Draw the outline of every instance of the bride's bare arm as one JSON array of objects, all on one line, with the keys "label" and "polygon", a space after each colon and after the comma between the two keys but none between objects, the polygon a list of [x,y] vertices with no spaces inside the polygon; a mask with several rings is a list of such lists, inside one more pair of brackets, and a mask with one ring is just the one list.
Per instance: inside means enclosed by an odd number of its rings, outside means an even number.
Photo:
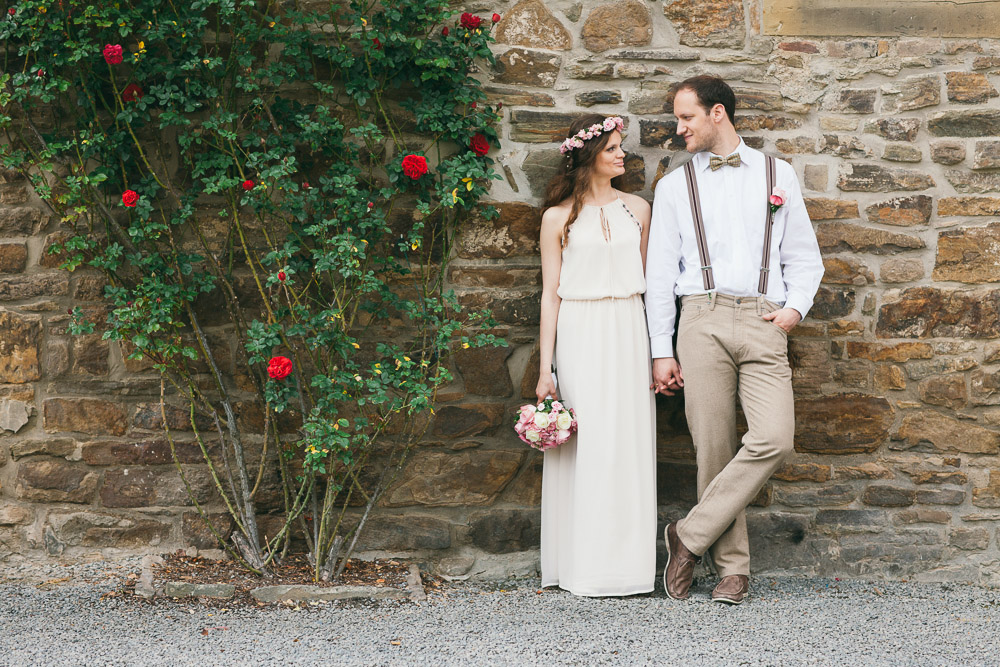
[{"label": "bride's bare arm", "polygon": [[569,212],[563,207],[551,207],[543,213],[540,237],[543,288],[541,300],[540,331],[540,358],[539,379],[536,389],[536,396],[540,402],[547,396],[557,397],[555,384],[551,372],[555,346],[557,323],[561,300],[557,292],[560,278],[563,227]]}]

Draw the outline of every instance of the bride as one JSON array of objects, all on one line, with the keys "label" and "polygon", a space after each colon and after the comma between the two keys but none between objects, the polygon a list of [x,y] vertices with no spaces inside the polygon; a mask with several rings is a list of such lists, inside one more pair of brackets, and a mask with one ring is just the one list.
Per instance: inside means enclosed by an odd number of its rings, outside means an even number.
[{"label": "bride", "polygon": [[[560,173],[549,183],[540,236],[543,282],[540,334],[540,375],[536,390],[538,400],[556,395],[577,413],[578,431],[568,442],[544,453],[542,496],[541,560],[543,586],[558,586],[580,596],[622,596],[653,591],[655,575],[656,503],[654,395],[651,391],[650,354],[642,296],[645,290],[644,268],[651,209],[642,198],[616,190],[613,180],[625,173],[621,118],[592,114],[575,122],[560,149],[566,158]],[[553,370],[553,360],[558,371],[558,388]]]}]

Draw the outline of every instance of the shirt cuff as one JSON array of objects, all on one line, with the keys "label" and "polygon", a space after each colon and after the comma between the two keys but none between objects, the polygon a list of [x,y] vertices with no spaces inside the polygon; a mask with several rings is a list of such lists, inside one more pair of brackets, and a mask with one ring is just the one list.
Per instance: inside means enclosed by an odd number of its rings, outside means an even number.
[{"label": "shirt cuff", "polygon": [[650,338],[651,355],[652,359],[668,357],[674,357],[672,335],[662,334]]},{"label": "shirt cuff", "polygon": [[789,296],[784,305],[785,308],[792,308],[799,312],[803,320],[813,304],[813,300],[799,296]]}]

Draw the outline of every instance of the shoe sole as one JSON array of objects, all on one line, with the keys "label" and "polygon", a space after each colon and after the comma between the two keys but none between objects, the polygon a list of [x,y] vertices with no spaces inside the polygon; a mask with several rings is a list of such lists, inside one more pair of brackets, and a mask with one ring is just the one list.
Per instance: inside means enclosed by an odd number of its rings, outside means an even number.
[{"label": "shoe sole", "polygon": [[681,601],[686,600],[688,596],[682,597],[674,597],[669,591],[667,584],[667,573],[671,558],[671,552],[669,544],[668,530],[670,525],[669,523],[665,529],[664,537],[667,553],[667,562],[664,569],[663,576],[663,584],[665,592],[670,599]]},{"label": "shoe sole", "polygon": [[712,597],[712,601],[724,604],[733,605],[737,605],[742,604],[745,598],[738,600],[722,597]]}]

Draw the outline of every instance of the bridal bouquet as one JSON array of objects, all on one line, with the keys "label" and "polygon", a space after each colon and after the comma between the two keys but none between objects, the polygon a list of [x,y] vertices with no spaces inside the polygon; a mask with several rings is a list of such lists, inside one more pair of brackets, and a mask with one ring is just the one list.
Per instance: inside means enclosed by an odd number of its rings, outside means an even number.
[{"label": "bridal bouquet", "polygon": [[542,451],[553,448],[566,442],[574,431],[578,430],[574,411],[555,399],[546,398],[542,403],[525,405],[520,408],[519,417],[514,427],[516,432],[521,440],[531,446]]}]

